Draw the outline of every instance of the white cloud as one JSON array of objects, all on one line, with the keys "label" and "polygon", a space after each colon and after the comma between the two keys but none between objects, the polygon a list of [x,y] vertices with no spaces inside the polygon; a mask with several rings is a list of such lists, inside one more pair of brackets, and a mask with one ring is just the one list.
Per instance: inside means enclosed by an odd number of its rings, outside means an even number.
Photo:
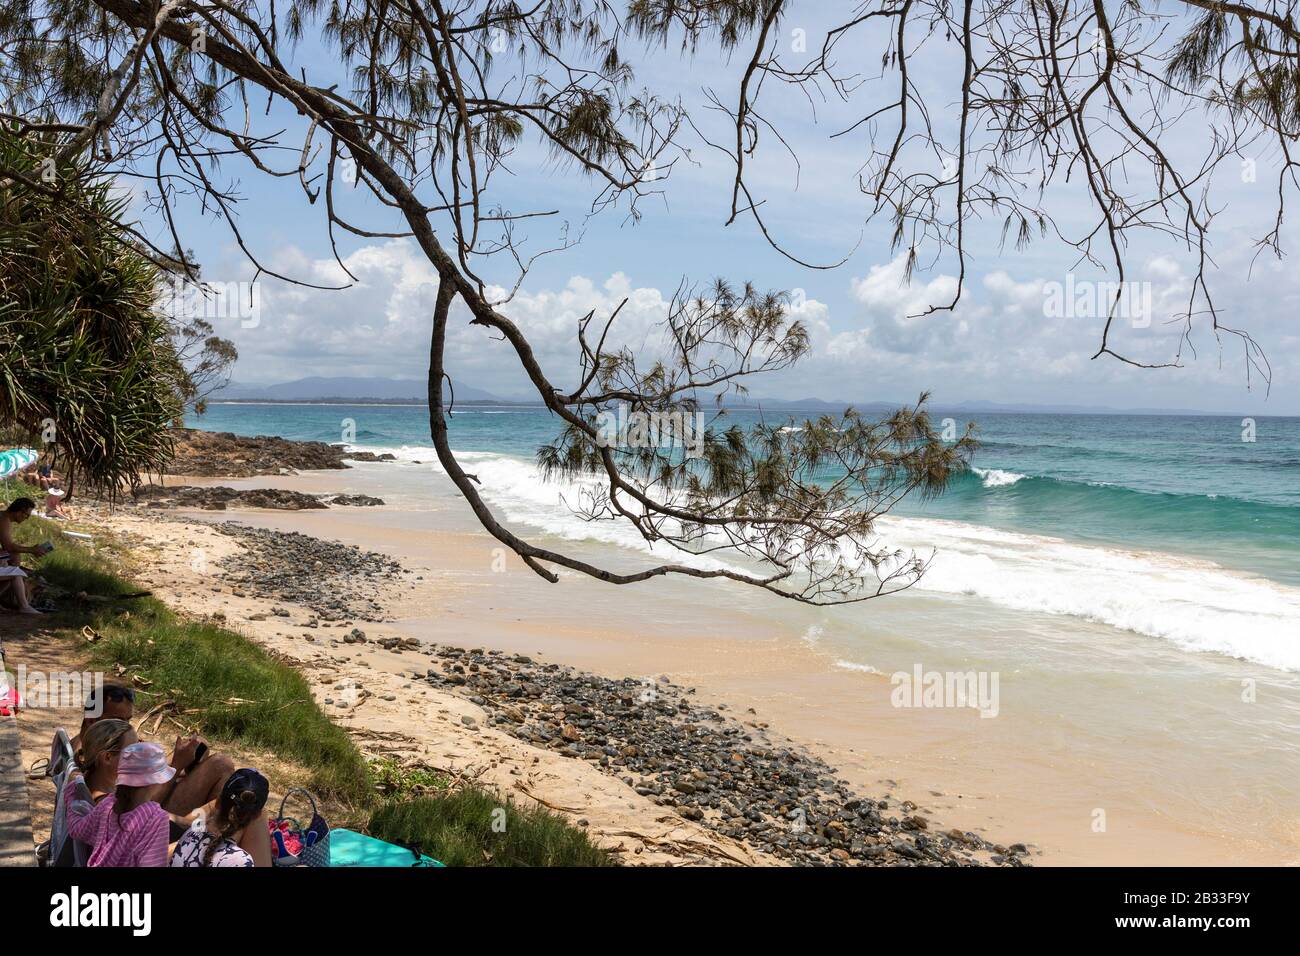
[{"label": "white cloud", "polygon": [[[954,310],[925,311],[952,300],[957,278],[944,273],[906,283],[902,255],[849,281],[851,312],[835,315],[827,304],[796,289],[790,310],[809,327],[814,348],[804,362],[780,376],[748,383],[754,395],[903,400],[932,388],[941,400],[983,399],[1087,404],[1196,406],[1187,396],[1192,381],[1203,400],[1242,408],[1247,400],[1243,368],[1230,351],[1222,368],[1213,338],[1200,334],[1200,358],[1181,371],[1143,371],[1113,360],[1094,360],[1105,315],[1051,315],[1044,304],[1052,278],[1018,278],[1002,269],[969,278],[962,302]],[[262,277],[260,324],[255,328],[223,327],[218,332],[233,338],[242,353],[235,378],[242,382],[278,382],[311,375],[348,375],[423,378],[437,275],[412,241],[393,240],[359,248],[343,261],[356,281],[342,292],[311,288]],[[523,287],[501,310],[522,328],[548,375],[559,388],[575,384],[578,320],[594,311],[593,330],[625,299],[612,340],[642,354],[654,344],[654,329],[666,313],[674,290],[638,285],[626,273],[616,272],[601,279],[578,275],[556,288]],[[526,395],[532,392],[509,345],[483,327],[470,325],[468,312],[455,306],[448,335],[448,365],[458,381],[499,393]],[[1160,319],[1185,308],[1190,279],[1176,260],[1160,256],[1143,263],[1138,281],[1149,282],[1156,319],[1148,328],[1117,321],[1111,341],[1126,354],[1145,361],[1165,361],[1173,355],[1181,329]],[[276,256],[275,269],[324,287],[347,283],[347,276],[332,259],[313,259],[290,247]],[[1295,373],[1300,342],[1294,331],[1264,323],[1274,334],[1270,356],[1278,373]],[[1274,299],[1296,298],[1295,280],[1279,270],[1269,275]],[[232,276],[209,276],[214,281],[252,278],[249,269]],[[505,296],[505,289],[489,289],[493,297]]]}]

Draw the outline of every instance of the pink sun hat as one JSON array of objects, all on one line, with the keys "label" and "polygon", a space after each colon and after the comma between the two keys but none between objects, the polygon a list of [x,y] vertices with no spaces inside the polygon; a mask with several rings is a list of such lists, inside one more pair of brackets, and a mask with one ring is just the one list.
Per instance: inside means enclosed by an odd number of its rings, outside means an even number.
[{"label": "pink sun hat", "polygon": [[120,786],[130,786],[137,787],[163,783],[169,781],[177,771],[168,765],[164,749],[156,743],[148,742],[139,742],[125,747],[120,754],[116,784]]}]

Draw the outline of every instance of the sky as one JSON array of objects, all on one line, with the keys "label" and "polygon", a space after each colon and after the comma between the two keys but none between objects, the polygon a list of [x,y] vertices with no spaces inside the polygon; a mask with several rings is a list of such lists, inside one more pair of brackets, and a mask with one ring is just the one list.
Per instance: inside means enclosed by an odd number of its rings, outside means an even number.
[{"label": "sky", "polygon": [[[956,310],[919,314],[951,298],[958,268],[952,256],[924,262],[907,282],[902,254],[891,251],[887,221],[867,221],[871,204],[857,186],[867,147],[865,136],[830,137],[870,101],[820,103],[815,114],[800,97],[778,91],[763,102],[800,160],[796,168],[773,137],[764,134],[751,176],[770,228],[801,258],[820,263],[848,259],[835,269],[805,269],[772,250],[749,217],[729,225],[731,161],[687,130],[684,154],[662,185],[664,195],[642,199],[638,221],[619,208],[587,216],[597,183],[551,162],[536,145],[521,146],[490,198],[510,210],[558,209],[559,216],[529,220],[524,231],[536,250],[554,246],[565,235],[580,240],[570,248],[539,259],[503,312],[523,327],[553,381],[562,386],[575,378],[577,320],[592,309],[599,318],[628,298],[616,327],[619,342],[647,350],[678,285],[706,285],[716,277],[791,293],[791,312],[810,328],[811,353],[792,369],[749,381],[750,393],[761,397],[904,402],[927,390],[940,405],[972,401],[1188,409],[1257,415],[1300,414],[1300,277],[1287,261],[1257,255],[1251,239],[1274,214],[1266,154],[1254,183],[1230,164],[1214,182],[1217,204],[1210,284],[1228,325],[1248,328],[1272,364],[1271,386],[1248,374],[1238,340],[1198,327],[1178,369],[1139,369],[1107,357],[1095,358],[1104,317],[1076,304],[1089,283],[1114,278],[1075,263],[1073,249],[1048,238],[1021,252],[997,247],[1001,223],[971,222],[966,294]],[[256,316],[213,317],[218,333],[233,340],[241,353],[233,377],[240,384],[272,384],[314,375],[424,378],[436,275],[412,240],[338,238],[352,283],[331,257],[321,202],[311,205],[294,179],[274,179],[230,160],[221,170],[240,196],[237,225],[258,256],[278,271],[339,290],[310,289],[264,277],[258,281]],[[1173,358],[1181,330],[1167,319],[1184,305],[1195,264],[1189,250],[1166,242],[1128,250],[1147,317],[1118,323],[1119,348],[1155,362]],[[640,85],[680,98],[705,136],[726,135],[724,119],[709,113],[704,92],[709,87],[731,103],[745,62],[708,50],[686,59],[676,50],[640,49],[635,60]],[[504,396],[528,397],[529,388],[511,351],[456,310],[449,333],[448,365],[455,380]],[[250,281],[255,273],[223,222],[187,203],[180,210],[182,239],[198,255],[207,281]],[[358,192],[340,199],[358,220],[378,229],[401,231],[399,219]],[[1068,187],[1049,197],[1061,223],[1082,224],[1090,216],[1082,190]],[[942,106],[958,60],[936,56],[920,81]],[[309,42],[294,55],[311,81],[328,83],[331,58]],[[1192,156],[1209,126],[1193,121],[1183,125],[1175,142]],[[300,149],[300,118],[273,114],[265,122],[289,127],[286,142]],[[510,285],[514,273],[487,269],[488,280]],[[792,39],[797,20],[781,27]],[[1300,238],[1287,226],[1283,241]]]}]

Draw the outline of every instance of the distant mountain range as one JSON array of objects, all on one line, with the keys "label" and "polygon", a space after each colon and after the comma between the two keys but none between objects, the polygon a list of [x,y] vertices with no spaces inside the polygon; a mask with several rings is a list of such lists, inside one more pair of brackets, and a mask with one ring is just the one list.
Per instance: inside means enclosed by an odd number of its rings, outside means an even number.
[{"label": "distant mountain range", "polygon": [[[213,402],[327,402],[423,404],[427,401],[427,386],[425,380],[367,377],[308,377],[289,382],[264,386],[246,385],[233,382],[210,397]],[[961,414],[1095,414],[1158,415],[1202,415],[1217,414],[1185,409],[1147,408],[1120,408],[1057,404],[1001,403],[977,400],[954,403],[932,402],[933,409]],[[728,407],[789,411],[794,409],[835,414],[850,406],[865,411],[891,410],[908,403],[893,401],[832,401],[816,398],[805,398],[795,400],[730,396],[727,401]],[[537,398],[505,397],[461,383],[455,383],[456,404],[538,405]],[[444,382],[444,399],[450,395]]]}]

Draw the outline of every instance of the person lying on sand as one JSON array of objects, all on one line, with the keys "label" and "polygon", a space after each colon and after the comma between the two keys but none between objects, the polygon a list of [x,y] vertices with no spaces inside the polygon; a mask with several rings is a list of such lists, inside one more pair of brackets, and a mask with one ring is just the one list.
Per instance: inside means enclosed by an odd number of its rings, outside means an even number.
[{"label": "person lying on sand", "polygon": [[52,545],[44,543],[33,546],[18,545],[14,539],[14,529],[31,517],[36,504],[31,498],[21,497],[12,501],[0,515],[0,585],[6,585],[20,614],[40,615],[30,602],[32,587],[19,563],[20,554],[42,556],[52,551]]},{"label": "person lying on sand", "polygon": [[[214,752],[202,737],[176,738],[169,765],[177,771],[175,777],[161,790],[157,799],[181,830],[191,824],[196,810],[219,799],[225,784],[236,769],[232,760],[226,755]],[[87,699],[85,712],[79,733],[72,741],[74,752],[81,746],[81,741],[91,727],[100,721],[108,719],[130,722],[134,716],[135,692],[130,686],[106,681],[98,691],[92,690]],[[245,829],[236,842],[252,856],[258,866],[270,865],[271,853],[269,836],[264,826],[259,834],[251,827]]]}]

